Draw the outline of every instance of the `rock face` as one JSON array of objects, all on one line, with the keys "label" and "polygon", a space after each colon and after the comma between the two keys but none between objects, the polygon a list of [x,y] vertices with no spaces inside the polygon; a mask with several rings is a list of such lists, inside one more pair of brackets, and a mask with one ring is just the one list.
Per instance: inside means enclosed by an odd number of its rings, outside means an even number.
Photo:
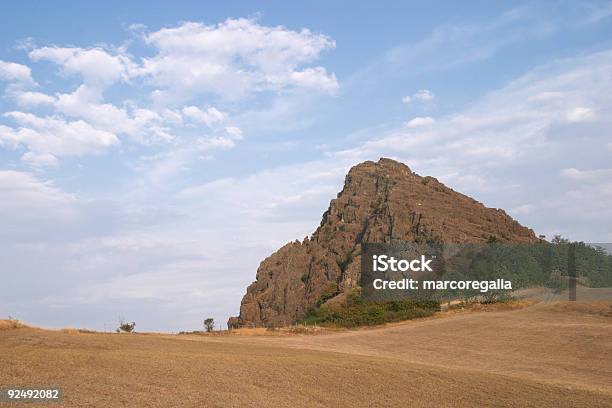
[{"label": "rock face", "polygon": [[344,187],[323,215],[321,224],[310,238],[287,244],[263,261],[257,270],[256,281],[249,286],[241,303],[240,316],[229,318],[228,327],[253,326],[277,326],[289,324],[300,318],[325,295],[345,293],[358,286],[360,275],[360,251],[362,242],[380,243],[393,241],[473,243],[486,242],[493,237],[500,242],[529,243],[539,241],[532,230],[522,226],[500,209],[489,208],[469,197],[450,189],[432,177],[422,177],[412,172],[405,164],[383,158],[376,162],[367,161],[352,168],[346,177]]}]

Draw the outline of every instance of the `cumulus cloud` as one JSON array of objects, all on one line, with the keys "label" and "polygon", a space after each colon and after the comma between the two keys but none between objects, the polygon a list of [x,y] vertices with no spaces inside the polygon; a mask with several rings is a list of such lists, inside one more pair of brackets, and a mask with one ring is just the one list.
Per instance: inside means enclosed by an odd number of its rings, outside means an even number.
[{"label": "cumulus cloud", "polygon": [[54,97],[40,92],[24,91],[17,91],[11,95],[17,102],[19,106],[30,108],[39,107],[37,106],[46,105],[51,106],[55,104],[56,100]]},{"label": "cumulus cloud", "polygon": [[220,136],[212,137],[203,137],[198,139],[198,147],[201,151],[205,151],[213,149],[221,149],[226,150],[234,147],[237,141],[243,140],[242,132],[240,128],[233,126],[229,126],[224,128],[224,135]]},{"label": "cumulus cloud", "polygon": [[303,67],[317,59],[322,51],[335,47],[335,42],[324,35],[313,33],[309,30],[293,31],[281,26],[271,27],[260,25],[252,19],[229,19],[217,25],[187,22],[175,27],[164,28],[144,35],[145,42],[157,49],[157,54],[149,58],[144,58],[137,72],[159,88],[152,96],[158,100],[188,100],[200,94],[211,94],[227,98],[238,98],[253,93],[264,91],[276,91],[293,87],[303,87],[327,92],[334,91],[338,86],[335,76],[329,73],[322,67]]},{"label": "cumulus cloud", "polygon": [[[233,148],[242,138],[242,131],[223,107],[224,101],[233,113],[246,118],[243,105],[236,104],[237,99],[257,97],[259,93],[272,93],[272,105],[287,95],[299,95],[295,90],[309,90],[301,95],[331,94],[338,88],[337,78],[323,67],[314,64],[323,51],[335,48],[335,41],[322,34],[314,33],[307,29],[293,30],[280,26],[265,26],[252,19],[229,19],[213,26],[192,21],[152,31],[141,25],[130,27],[153,52],[149,57],[138,57],[127,52],[127,46],[66,47],[57,45],[35,47],[31,42],[22,50],[27,50],[30,60],[36,63],[50,62],[59,68],[61,76],[75,76],[83,81],[74,89],[65,91],[26,90],[22,85],[35,85],[28,66],[0,60],[0,79],[11,83],[5,95],[16,105],[2,116],[19,124],[11,128],[7,122],[0,125],[0,144],[11,149],[25,149],[20,162],[36,167],[57,165],[62,156],[99,153],[128,136],[130,141],[149,146],[166,144],[167,148],[180,152],[191,149],[203,151]],[[110,86],[117,85],[122,91],[130,90],[131,99],[107,101]],[[286,110],[300,110],[300,104],[284,103]],[[189,154],[180,153],[172,156],[187,158]],[[270,111],[265,104],[255,104],[260,108]],[[201,124],[209,128],[202,133]]]},{"label": "cumulus cloud", "polygon": [[55,117],[40,117],[30,113],[14,111],[5,113],[3,116],[13,119],[19,126],[16,130],[5,126],[0,126],[0,143],[13,149],[25,147],[36,154],[47,154],[55,156],[78,156],[103,152],[110,147],[119,143],[118,138],[112,133],[96,129],[89,124],[81,120],[69,122]]},{"label": "cumulus cloud", "polygon": [[117,134],[128,135],[141,142],[149,142],[153,140],[163,140],[168,141],[174,138],[167,126],[179,124],[181,120],[180,114],[170,111],[158,112],[150,109],[138,107],[128,103],[121,107],[105,102],[99,90],[86,85],[81,85],[74,93],[58,94],[54,105],[57,111],[69,117],[84,120],[98,129]]},{"label": "cumulus cloud", "polygon": [[121,79],[127,79],[132,63],[129,57],[120,54],[114,55],[101,48],[92,48],[88,49],[75,47],[57,47],[48,47],[36,48],[29,53],[29,57],[34,61],[39,61],[44,60],[52,62],[60,66],[63,72],[70,75],[79,74],[88,84],[102,86],[109,85]]},{"label": "cumulus cloud", "polygon": [[187,106],[182,109],[182,112],[185,117],[197,122],[203,123],[210,126],[223,121],[227,118],[227,114],[213,107],[203,110],[195,106]]},{"label": "cumulus cloud", "polygon": [[235,140],[229,137],[220,136],[220,137],[203,138],[199,139],[198,146],[200,150],[205,151],[213,149],[224,149],[222,150],[233,148],[235,145]]},{"label": "cumulus cloud", "polygon": [[240,128],[233,126],[229,126],[224,128],[225,131],[229,136],[230,137],[236,140],[241,140],[242,138],[242,131]]},{"label": "cumulus cloud", "polygon": [[436,96],[429,90],[425,89],[421,89],[414,93],[415,94],[404,96],[401,101],[405,104],[409,104],[415,102],[429,102],[433,100]]},{"label": "cumulus cloud", "polygon": [[413,96],[413,99],[418,100],[425,101],[429,101],[434,99],[434,94],[430,91],[426,89],[425,89],[417,91]]},{"label": "cumulus cloud", "polygon": [[[28,54],[33,61],[50,61],[60,66],[65,75],[80,75],[84,81],[74,92],[50,94],[36,91],[26,91],[19,88],[11,88],[6,94],[21,108],[34,111],[51,108],[54,114],[42,117],[30,112],[13,111],[4,113],[2,117],[14,120],[19,125],[12,128],[1,124],[0,133],[0,144],[14,149],[21,148],[29,150],[22,157],[21,162],[35,167],[56,166],[60,156],[77,156],[100,153],[119,143],[119,135],[126,135],[141,143],[147,143],[158,140],[169,141],[175,138],[168,127],[181,121],[180,114],[167,111],[155,111],[137,106],[128,100],[121,107],[104,101],[103,93],[106,87],[118,81],[128,79],[130,69],[133,65],[129,57],[119,54],[114,55],[100,48],[44,47],[34,49]],[[25,81],[30,77],[30,68],[16,64],[8,65],[4,64],[0,71],[12,73],[12,77]]]},{"label": "cumulus cloud", "polygon": [[411,128],[415,128],[429,126],[435,123],[435,120],[431,117],[417,117],[412,119],[406,123],[406,127]]},{"label": "cumulus cloud", "polygon": [[12,62],[8,62],[0,60],[0,80],[12,82],[16,82],[28,84],[33,84],[34,82],[31,75],[31,69],[27,66]]},{"label": "cumulus cloud", "polygon": [[334,73],[328,74],[325,68],[321,67],[314,68],[307,68],[301,71],[295,71],[290,73],[288,83],[300,87],[313,89],[331,93],[335,92],[338,87],[338,83]]}]

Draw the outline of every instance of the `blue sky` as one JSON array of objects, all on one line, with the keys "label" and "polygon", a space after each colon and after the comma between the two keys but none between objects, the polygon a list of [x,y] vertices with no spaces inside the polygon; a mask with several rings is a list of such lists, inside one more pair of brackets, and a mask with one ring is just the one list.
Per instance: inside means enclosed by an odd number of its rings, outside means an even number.
[{"label": "blue sky", "polygon": [[41,326],[112,329],[121,318],[137,321],[138,329],[173,331],[198,328],[206,315],[223,322],[238,311],[240,299],[262,259],[284,243],[312,233],[351,165],[385,156],[404,161],[416,172],[434,177],[490,206],[502,208],[538,233],[594,242],[612,241],[612,134],[612,2],[485,2],[420,4],[398,3],[310,2],[302,6],[285,2],[183,2],[170,6],[164,2],[106,2],[97,6],[74,2],[4,4],[0,20],[0,196],[0,271],[3,283],[0,316],[11,315]]}]

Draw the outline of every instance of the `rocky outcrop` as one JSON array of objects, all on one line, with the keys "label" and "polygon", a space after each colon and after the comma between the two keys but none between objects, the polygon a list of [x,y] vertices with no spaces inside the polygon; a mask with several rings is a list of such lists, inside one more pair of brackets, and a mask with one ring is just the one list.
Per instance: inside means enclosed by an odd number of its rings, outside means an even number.
[{"label": "rocky outcrop", "polygon": [[533,231],[521,225],[500,209],[487,208],[482,204],[445,186],[433,177],[422,177],[413,172],[405,165],[394,160],[382,158],[377,162],[367,161],[352,168],[346,176],[344,187],[323,215],[322,222],[310,238],[287,244],[263,261],[257,270],[256,281],[249,286],[241,304],[239,316],[230,318],[227,326],[276,326],[289,324],[301,317],[325,295],[345,293],[358,285],[360,276],[360,251],[362,242],[375,243],[390,242],[397,240],[416,242],[486,242],[493,237],[500,242],[529,243],[538,241]]}]

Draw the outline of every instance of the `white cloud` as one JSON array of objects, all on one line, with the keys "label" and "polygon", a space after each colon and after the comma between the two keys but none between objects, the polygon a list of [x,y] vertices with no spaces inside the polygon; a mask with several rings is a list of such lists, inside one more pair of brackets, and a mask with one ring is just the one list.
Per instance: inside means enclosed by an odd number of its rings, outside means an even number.
[{"label": "white cloud", "polygon": [[197,153],[193,146],[189,148],[181,148],[165,151],[150,155],[141,156],[138,160],[134,167],[135,170],[144,175],[146,180],[151,184],[156,186],[166,181],[177,174],[182,172],[188,170],[190,163],[194,161]]},{"label": "white cloud", "polygon": [[209,134],[202,136],[195,137],[193,141],[189,139],[177,142],[182,142],[170,149],[156,154],[140,157],[135,169],[145,175],[147,179],[154,185],[158,185],[187,170],[196,162],[209,159],[211,151],[218,150],[228,150],[236,147],[237,143],[243,139],[242,130],[235,126],[226,126],[217,129],[211,130]]},{"label": "white cloud", "polygon": [[[58,93],[54,96],[39,92],[29,92],[15,91],[11,95],[21,107],[28,108],[45,106],[54,108],[54,116],[47,118],[46,126],[39,121],[23,121],[33,115],[8,113],[4,115],[24,122],[18,132],[22,141],[34,151],[34,146],[38,146],[34,153],[48,153],[60,156],[70,152],[79,152],[78,155],[99,152],[98,147],[102,148],[119,143],[118,135],[128,135],[138,142],[167,141],[174,139],[169,126],[181,121],[181,114],[163,111],[159,112],[137,106],[133,102],[125,101],[121,107],[104,101],[103,92],[106,87],[120,80],[128,80],[134,64],[128,56],[120,54],[114,55],[100,48],[53,47],[35,48],[28,54],[33,61],[47,60],[60,65],[64,74],[77,74],[83,77],[84,83],[71,93]],[[43,140],[36,141],[34,135],[42,131],[32,127],[33,122],[43,127]],[[76,136],[75,130],[83,132],[83,136]],[[48,144],[53,140],[54,149]],[[69,147],[71,143],[76,147]],[[64,142],[63,138],[69,139]]]},{"label": "white cloud", "polygon": [[96,128],[117,134],[124,134],[134,137],[141,141],[146,141],[148,136],[163,140],[173,139],[163,126],[164,119],[156,112],[146,109],[136,107],[129,112],[126,107],[120,108],[108,103],[103,103],[101,93],[96,89],[82,84],[74,93],[58,95],[55,106],[57,110],[67,116],[84,120]]},{"label": "white cloud", "polygon": [[294,71],[290,73],[288,82],[283,76],[281,79],[291,84],[301,87],[321,90],[325,92],[332,93],[338,89],[338,83],[334,73],[328,74],[325,68],[321,67],[317,67],[315,68],[307,68],[302,71]]},{"label": "white cloud", "polygon": [[30,151],[22,155],[21,160],[23,162],[34,167],[57,167],[59,163],[57,159],[54,155],[46,153],[41,154],[37,154]]},{"label": "white cloud", "polygon": [[235,147],[235,142],[232,138],[228,137],[220,136],[221,137],[203,138],[199,139],[198,144],[198,148],[203,151],[214,149],[219,149],[226,150]]},{"label": "white cloud", "polygon": [[51,181],[43,181],[32,174],[24,172],[0,170],[0,195],[2,199],[0,203],[0,217],[7,222],[6,229],[9,224],[19,227],[19,221],[31,220],[33,227],[42,218],[56,219],[69,217],[72,212],[70,208],[74,201],[74,197],[61,191]]},{"label": "white cloud", "polygon": [[169,126],[180,124],[182,120],[181,113],[168,110],[156,112],[149,109],[141,108],[126,102],[121,108],[112,104],[104,102],[101,90],[96,87],[82,84],[73,93],[59,93],[54,96],[39,92],[26,92],[18,90],[9,94],[19,105],[25,108],[52,107],[59,119],[66,120],[59,116],[82,120],[95,129],[119,135],[127,135],[140,142],[146,143],[157,140],[168,141],[175,138],[170,132]]},{"label": "white cloud", "polygon": [[212,94],[228,98],[239,98],[249,94],[264,91],[276,91],[293,87],[305,87],[330,92],[338,87],[335,76],[321,67],[301,67],[316,60],[323,50],[336,47],[334,41],[323,35],[313,33],[309,30],[293,31],[281,26],[267,27],[249,19],[229,19],[217,25],[188,22],[172,28],[166,28],[144,35],[145,42],[156,48],[158,54],[149,58],[144,58],[137,72],[159,88],[152,96],[159,102],[178,100],[188,100],[199,94]]},{"label": "white cloud", "polygon": [[119,143],[118,138],[112,133],[96,129],[87,123],[81,120],[71,122],[55,117],[41,117],[28,113],[14,111],[3,114],[4,116],[13,119],[20,127],[15,129],[0,125],[0,142],[12,148],[25,147],[36,154],[48,154],[56,156],[81,156],[86,154],[99,153],[106,151],[110,147]]},{"label": "white cloud", "polygon": [[85,82],[91,85],[102,86],[109,85],[121,79],[128,79],[132,63],[129,57],[122,55],[112,55],[101,48],[93,48],[87,49],[75,47],[43,47],[32,50],[29,54],[30,58],[34,61],[39,61],[43,60],[50,61],[61,66],[63,71],[67,74],[76,74],[80,75],[84,78]]},{"label": "white cloud", "polygon": [[426,101],[430,101],[434,99],[434,94],[430,91],[426,89],[423,89],[418,91],[413,95],[413,99],[415,100]]},{"label": "white cloud", "polygon": [[435,97],[435,95],[429,90],[425,89],[421,89],[414,93],[415,94],[404,96],[401,101],[405,104],[409,104],[416,101],[428,102],[432,101]]},{"label": "white cloud", "polygon": [[[278,222],[303,222],[304,234],[310,234],[330,200],[341,189],[344,176],[351,164],[349,160],[334,160],[314,161],[264,170],[243,178],[222,178],[207,183],[186,188],[177,194],[178,199],[188,202],[206,202],[207,209],[213,218],[223,214],[227,223],[234,225],[246,225],[264,222],[271,227],[270,220]],[[206,201],[205,197],[215,197],[215,200]]]},{"label": "white cloud", "polygon": [[195,106],[188,106],[181,109],[184,116],[194,121],[203,123],[210,127],[215,124],[223,121],[227,118],[227,114],[213,107],[208,108],[204,111],[199,108]]},{"label": "white cloud", "polygon": [[29,84],[33,84],[34,82],[31,75],[31,69],[27,66],[12,62],[8,62],[0,60],[0,80],[3,80],[11,82],[19,82]]},{"label": "white cloud", "polygon": [[[264,26],[251,19],[229,19],[216,25],[190,22],[149,32],[141,25],[129,28],[154,49],[152,56],[139,58],[127,53],[127,46],[64,47],[55,45],[36,48],[31,41],[23,48],[34,62],[50,62],[58,66],[61,74],[82,77],[82,82],[76,89],[51,93],[43,91],[25,91],[17,84],[11,84],[6,94],[18,108],[2,115],[17,122],[19,127],[0,126],[0,144],[11,149],[26,148],[21,161],[33,166],[56,165],[61,156],[99,153],[126,136],[132,141],[148,146],[164,145],[175,151],[223,149],[233,148],[242,137],[242,130],[234,124],[244,117],[244,106],[231,101],[231,108],[239,117],[235,120],[222,110],[201,101],[202,96],[217,98],[216,107],[233,98],[252,97],[261,92],[274,92],[270,102],[277,105],[279,98],[294,96],[313,99],[314,92],[294,92],[299,89],[332,93],[338,88],[337,78],[323,67],[313,64],[323,51],[335,47],[334,41],[324,35],[311,32],[307,29],[291,30],[281,26]],[[0,61],[0,79],[24,82],[34,85],[29,66]],[[104,99],[110,85],[117,84],[120,95],[130,88],[132,99],[109,102]],[[285,111],[299,111],[303,105],[283,103]],[[191,154],[175,154],[186,167]],[[209,128],[202,135],[198,124],[204,124]],[[254,104],[259,108],[267,109],[266,104]],[[184,104],[198,97],[197,103]]]},{"label": "white cloud", "polygon": [[219,149],[226,150],[235,147],[236,141],[243,140],[242,132],[240,128],[232,126],[224,127],[225,135],[214,137],[203,137],[198,139],[198,147],[201,151],[205,151],[213,149]]},{"label": "white cloud", "polygon": [[43,105],[54,105],[56,101],[54,97],[40,92],[24,91],[19,91],[12,94],[12,95],[16,100],[19,105],[23,107],[35,107]]},{"label": "white cloud", "polygon": [[104,102],[101,90],[94,86],[83,84],[71,93],[58,94],[54,97],[38,92],[16,92],[12,95],[24,106],[34,107],[38,105],[46,105],[54,108],[56,114],[60,114],[68,118],[79,119],[94,129],[118,135],[127,135],[140,143],[149,144],[157,141],[170,142],[176,140],[176,134],[182,132],[183,117],[198,123],[203,123],[210,127],[227,121],[228,115],[213,107],[203,110],[193,106],[188,106],[180,110],[163,109],[156,111],[136,106],[129,102],[120,107]]},{"label": "white cloud", "polygon": [[424,127],[433,125],[436,121],[431,117],[417,117],[412,119],[406,123],[406,127],[411,128]]},{"label": "white cloud", "polygon": [[225,131],[228,135],[230,137],[235,140],[241,140],[242,138],[242,131],[240,128],[233,126],[227,126],[229,127],[225,127]]},{"label": "white cloud", "polygon": [[594,111],[591,109],[583,107],[577,107],[568,112],[567,117],[567,121],[570,123],[586,122],[594,119],[595,115]]}]

